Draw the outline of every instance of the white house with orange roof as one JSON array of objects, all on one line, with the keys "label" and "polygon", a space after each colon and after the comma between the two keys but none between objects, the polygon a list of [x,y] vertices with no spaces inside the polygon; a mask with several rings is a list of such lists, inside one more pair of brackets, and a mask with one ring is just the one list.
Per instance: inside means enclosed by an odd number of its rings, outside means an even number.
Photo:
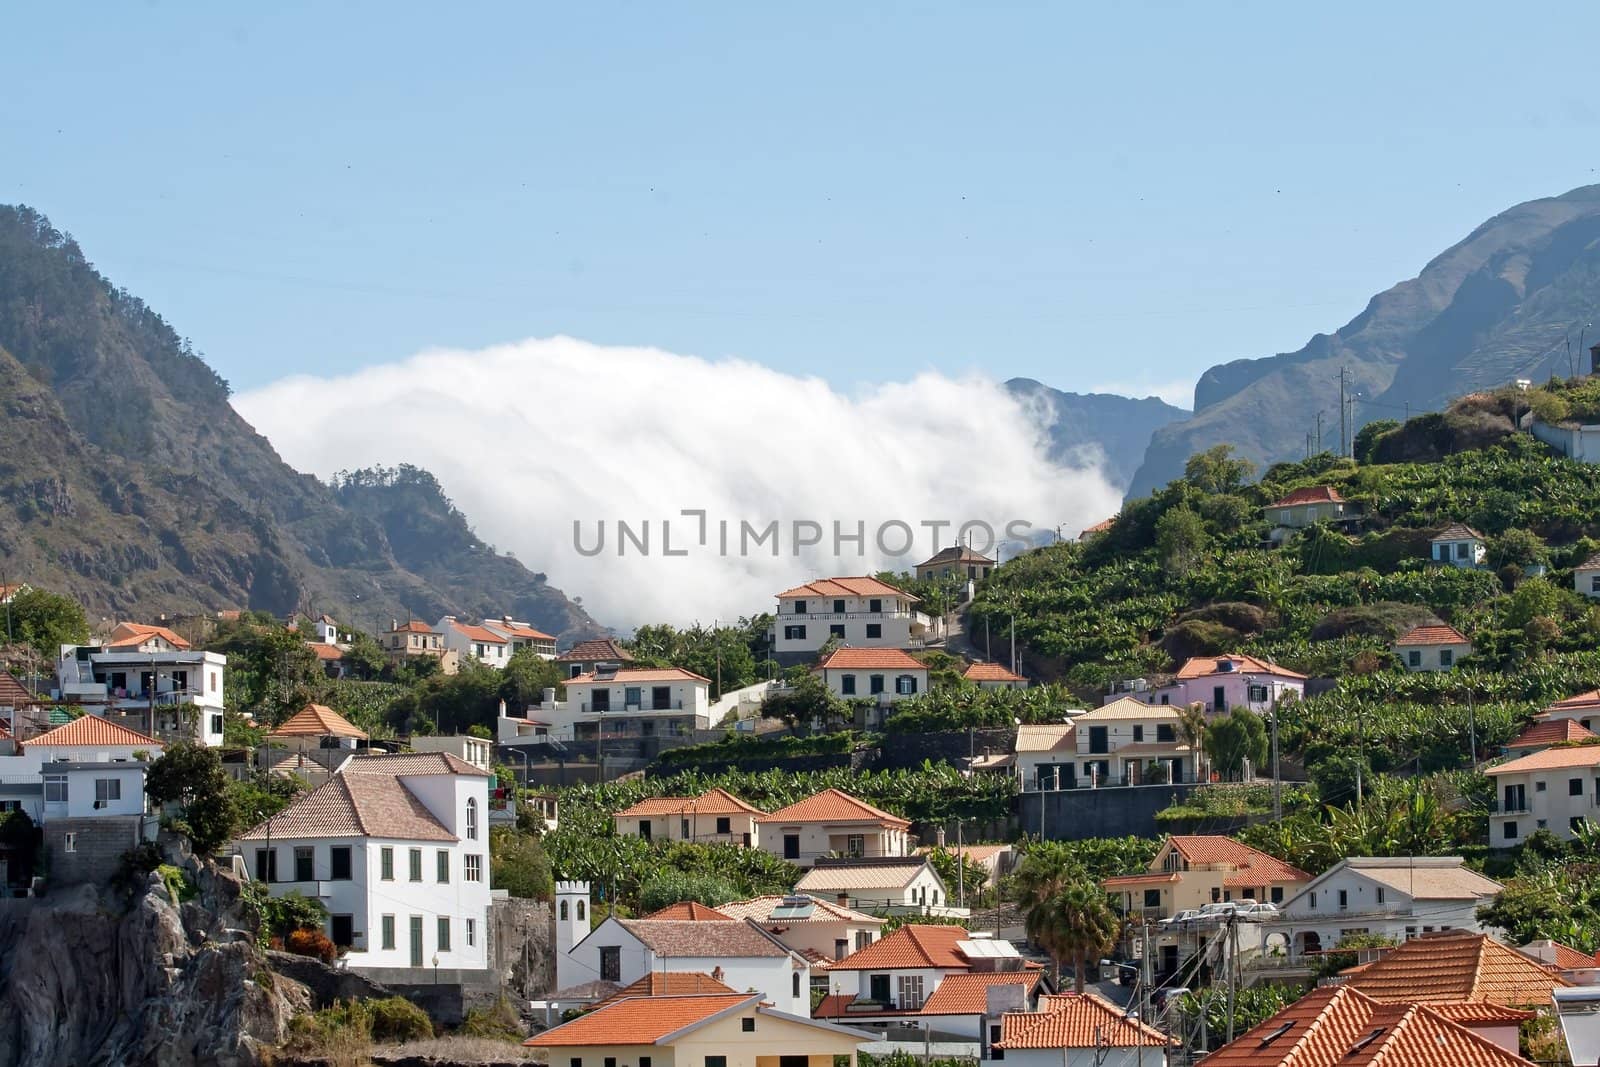
[{"label": "white house with orange roof", "polygon": [[540,704],[529,709],[529,718],[547,724],[548,735],[560,741],[594,739],[604,726],[605,738],[645,738],[683,735],[710,727],[709,679],[682,668],[633,668],[602,665],[594,671],[571,677],[564,682],[566,700],[557,700],[549,689]]},{"label": "white house with orange roof", "polygon": [[1028,679],[996,663],[980,662],[972,662],[965,667],[962,673],[963,679],[973,683],[983,689],[1024,689],[1028,687]]},{"label": "white house with orange roof", "polygon": [[574,677],[595,672],[604,668],[622,668],[633,662],[635,657],[615,639],[607,637],[582,640],[555,657],[565,677]]},{"label": "white house with orange roof", "polygon": [[1430,559],[1435,562],[1460,568],[1477,568],[1485,565],[1487,554],[1487,539],[1479,532],[1463,524],[1453,522],[1430,539]]},{"label": "white house with orange roof", "polygon": [[502,616],[497,619],[485,619],[482,624],[483,628],[505,639],[509,643],[511,656],[523,648],[530,649],[542,659],[555,659],[555,637],[539,630],[526,622],[515,620],[508,616]]},{"label": "white house with orange roof", "polygon": [[1592,732],[1600,732],[1600,690],[1590,690],[1559,701],[1541,710],[1535,717],[1540,722],[1564,720],[1572,721]]},{"label": "white house with orange roof", "polygon": [[496,669],[503,668],[509,660],[512,647],[509,639],[482,625],[461,622],[455,616],[445,615],[433,628],[443,635],[443,646],[464,659],[470,659]]},{"label": "white house with orange roof", "polygon": [[1563,840],[1575,839],[1577,826],[1585,820],[1600,823],[1600,743],[1577,743],[1567,746],[1545,748],[1483,770],[1495,784],[1497,802],[1489,817],[1489,844],[1495,848],[1513,848],[1539,829],[1547,830]]},{"label": "white house with orange roof", "polygon": [[751,848],[756,842],[756,821],[766,813],[720,788],[714,788],[696,797],[650,797],[613,814],[615,833],[620,836],[637,836],[647,840],[738,845]]},{"label": "white house with orange roof", "polygon": [[120,622],[103,645],[62,645],[57,665],[58,699],[116,717],[129,726],[166,741],[191,740],[214,748],[223,744],[226,655],[194,649],[180,636],[166,627]]},{"label": "white house with orange roof", "polygon": [[1416,626],[1395,640],[1392,650],[1409,672],[1450,670],[1463,658],[1472,654],[1473,648],[1470,639],[1451,626],[1443,624]]},{"label": "white house with orange roof", "polygon": [[1180,728],[1181,718],[1176,708],[1166,705],[1148,704],[1130,697],[1123,697],[1073,718],[1071,725],[1078,766],[1065,765],[1066,780],[1057,782],[1057,788],[1118,786],[1195,781],[1196,777],[1194,754],[1183,739]]},{"label": "white house with orange roof", "polygon": [[1026,1067],[1166,1067],[1175,1041],[1094,993],[1061,993],[1042,996],[1034,1012],[1007,1012],[1001,1015],[990,1047],[1007,1065]]},{"label": "white house with orange roof", "polygon": [[1267,712],[1277,703],[1287,699],[1298,699],[1304,696],[1306,676],[1251,655],[1231,653],[1226,655],[1193,657],[1184,662],[1171,682],[1151,689],[1149,699],[1155,703],[1185,706],[1200,702],[1211,715],[1225,713],[1234,707],[1245,707],[1258,713]]},{"label": "white house with orange roof", "polygon": [[323,902],[329,912],[327,935],[346,952],[347,965],[375,977],[423,983],[436,967],[446,980],[488,968],[489,869],[488,774],[443,752],[353,756],[328,781],[238,837],[234,845],[253,879],[266,882],[273,897],[293,892]]},{"label": "white house with orange roof", "polygon": [[838,789],[830,788],[757,819],[759,845],[763,850],[799,866],[807,867],[823,856],[865,857],[902,857],[910,854],[909,821],[881,810]]},{"label": "white house with orange roof", "polygon": [[915,608],[919,598],[870,576],[823,578],[777,593],[777,612],[773,625],[775,653],[815,653],[833,639],[858,648],[917,649],[937,635],[938,622]]},{"label": "white house with orange roof", "polygon": [[873,702],[860,726],[871,728],[882,724],[885,709],[896,702],[928,692],[930,668],[904,651],[896,648],[859,648],[846,646],[836,649],[821,660],[813,669],[830,692],[844,700],[863,700]]},{"label": "white house with orange roof", "polygon": [[733,919],[753,921],[793,950],[805,955],[812,963],[814,986],[823,965],[842,959],[876,941],[884,921],[879,917],[841,905],[824,894],[795,893],[786,895],[769,895],[717,905],[716,911]]},{"label": "white house with orange roof", "polygon": [[818,857],[795,885],[796,892],[829,897],[840,905],[881,915],[914,915],[964,919],[971,911],[953,902],[951,891],[926,857],[913,855],[902,857]]},{"label": "white house with orange roof", "polygon": [[257,755],[258,765],[274,775],[302,777],[311,785],[319,785],[368,740],[368,735],[331,708],[311,702],[268,733]]},{"label": "white house with orange roof", "polygon": [[1538,719],[1505,745],[1504,754],[1513,759],[1544,750],[1556,745],[1590,741],[1598,736],[1578,721],[1570,718]]},{"label": "white house with orange roof", "polygon": [[391,619],[391,627],[380,635],[380,643],[389,662],[393,664],[402,664],[410,658],[431,658],[439,661],[441,674],[454,674],[459,668],[460,654],[445,644],[445,633],[419,620],[409,619],[402,624]]},{"label": "white house with orange roof", "polygon": [[1271,538],[1274,542],[1282,542],[1295,531],[1320,523],[1331,523],[1345,528],[1358,524],[1361,516],[1361,507],[1344,499],[1337,489],[1324,485],[1295,490],[1262,508],[1263,514],[1272,527]]}]

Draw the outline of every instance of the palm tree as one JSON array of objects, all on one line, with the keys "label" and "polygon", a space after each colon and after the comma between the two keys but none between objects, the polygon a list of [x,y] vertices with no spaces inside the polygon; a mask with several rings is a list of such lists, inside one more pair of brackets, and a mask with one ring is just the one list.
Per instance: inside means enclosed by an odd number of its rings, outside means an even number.
[{"label": "palm tree", "polygon": [[1114,946],[1119,929],[1119,923],[1100,887],[1091,883],[1079,882],[1067,886],[1057,893],[1031,907],[1024,918],[1029,934],[1051,955],[1054,965],[1055,984],[1059,987],[1060,962],[1064,957],[1073,963],[1075,992],[1083,994],[1085,986],[1085,966],[1088,958],[1098,958]]},{"label": "palm tree", "polygon": [[1185,743],[1190,747],[1196,778],[1202,781],[1206,780],[1201,772],[1206,726],[1205,705],[1201,702],[1192,702],[1179,711],[1179,728]]}]

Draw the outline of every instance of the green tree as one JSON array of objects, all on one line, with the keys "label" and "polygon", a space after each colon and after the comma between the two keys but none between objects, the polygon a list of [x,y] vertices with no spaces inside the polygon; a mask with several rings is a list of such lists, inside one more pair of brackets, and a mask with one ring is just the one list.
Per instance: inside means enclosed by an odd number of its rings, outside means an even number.
[{"label": "green tree", "polygon": [[1401,425],[1399,421],[1391,419],[1379,419],[1366,424],[1357,432],[1353,442],[1352,452],[1357,461],[1362,464],[1374,463],[1373,452],[1378,439],[1388,433],[1400,429]]},{"label": "green tree", "polygon": [[1532,565],[1549,563],[1549,554],[1542,539],[1530,530],[1520,527],[1514,527],[1489,541],[1487,556],[1488,565],[1496,569],[1508,565],[1515,565],[1525,570]]},{"label": "green tree", "polygon": [[544,688],[559,689],[562,681],[561,670],[554,661],[542,658],[530,648],[525,647],[514,652],[503,669],[499,695],[506,701],[508,712],[513,715],[523,715],[542,701]]},{"label": "green tree", "polygon": [[1114,946],[1120,925],[1110,906],[1105,892],[1094,882],[1070,883],[1053,895],[1038,902],[1025,913],[1025,925],[1029,935],[1050,954],[1055,964],[1056,984],[1059,988],[1060,963],[1063,959],[1070,960],[1073,967],[1075,992],[1082,994],[1085,987],[1086,960],[1097,959]]},{"label": "green tree", "polygon": [[493,888],[506,890],[510,896],[524,899],[547,900],[553,898],[554,880],[552,866],[537,835],[521,833],[508,827],[495,827],[490,834],[491,884]]},{"label": "green tree", "polygon": [[1203,773],[1206,753],[1207,723],[1204,704],[1200,702],[1192,702],[1178,709],[1179,718],[1178,729],[1184,743],[1190,748],[1196,772],[1203,781],[1208,779]]},{"label": "green tree", "polygon": [[84,644],[90,639],[89,627],[81,605],[69,597],[45,590],[29,587],[15,594],[7,605],[0,606],[0,622],[9,626],[10,634],[0,634],[9,641],[27,645],[48,662],[53,662],[62,644]]},{"label": "green tree", "polygon": [[648,914],[676,903],[692,901],[711,906],[726,903],[739,897],[738,889],[730,880],[713,874],[686,872],[668,868],[652,876],[643,883],[638,895],[638,907],[641,914]]},{"label": "green tree", "polygon": [[182,806],[182,827],[197,852],[209,855],[233,836],[244,816],[216,750],[185,740],[172,744],[147,770],[145,792],[157,804]]},{"label": "green tree", "polygon": [[1209,537],[1200,515],[1184,504],[1167,510],[1156,523],[1157,548],[1163,564],[1171,575],[1185,577],[1201,562]]},{"label": "green tree", "polygon": [[1249,760],[1252,767],[1260,768],[1267,758],[1268,742],[1267,729],[1261,717],[1246,708],[1234,707],[1227,716],[1218,718],[1207,727],[1205,747],[1215,770],[1226,776],[1242,773],[1245,760]]},{"label": "green tree", "polygon": [[1211,494],[1229,493],[1238,488],[1254,474],[1255,466],[1252,462],[1236,456],[1233,446],[1228,444],[1221,444],[1191,456],[1185,465],[1184,480]]}]

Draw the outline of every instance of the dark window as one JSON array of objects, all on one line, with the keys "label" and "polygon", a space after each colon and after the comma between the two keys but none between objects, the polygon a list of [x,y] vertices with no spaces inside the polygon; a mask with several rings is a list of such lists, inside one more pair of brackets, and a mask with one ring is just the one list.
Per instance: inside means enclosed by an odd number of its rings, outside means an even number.
[{"label": "dark window", "polygon": [[1338,892],[1338,904],[1341,909],[1348,907],[1348,891],[1344,889],[1340,889]]},{"label": "dark window", "polygon": [[1144,892],[1144,907],[1148,909],[1160,908],[1161,903],[1161,889],[1146,889]]},{"label": "dark window", "polygon": [[874,613],[879,613],[883,611],[882,600],[878,598],[869,599],[869,612]]},{"label": "dark window", "polygon": [[638,1067],[652,1067],[652,1058],[649,1056],[640,1056],[638,1062]]},{"label": "dark window", "polygon": [[1509,840],[1518,838],[1518,830],[1517,821],[1507,821],[1504,825],[1504,837]]},{"label": "dark window", "polygon": [[605,946],[600,948],[600,977],[602,981],[620,982],[620,946]]},{"label": "dark window", "polygon": [[1569,796],[1584,796],[1584,782],[1582,778],[1571,778],[1569,781]]},{"label": "dark window", "polygon": [[869,980],[869,999],[875,1003],[888,1004],[891,999],[890,975],[885,974],[880,975],[872,975]]},{"label": "dark window", "polygon": [[671,708],[671,693],[670,686],[653,686],[652,691],[652,705],[654,710],[664,710]]},{"label": "dark window", "polygon": [[1213,693],[1213,710],[1218,712],[1225,711],[1227,702],[1225,686],[1215,686]]},{"label": "dark window", "polygon": [[844,624],[829,624],[830,636],[842,639],[846,636]]},{"label": "dark window", "polygon": [[842,599],[835,599],[833,602],[832,611],[836,614],[843,614],[846,610],[846,601]]},{"label": "dark window", "polygon": [[865,636],[869,639],[881,639],[882,635],[882,628],[881,624],[873,623],[868,623],[865,627]]},{"label": "dark window", "polygon": [[216,734],[222,734],[224,731],[224,718],[222,714],[213,714],[210,716],[211,726],[210,732]]},{"label": "dark window", "polygon": [[1253,684],[1248,687],[1247,698],[1248,702],[1257,704],[1267,702],[1269,698],[1268,688],[1264,685],[1259,685]]},{"label": "dark window", "polygon": [[1523,784],[1505,786],[1503,791],[1504,799],[1504,809],[1507,813],[1527,810],[1526,790]]},{"label": "dark window", "polygon": [[786,625],[784,628],[784,638],[787,640],[804,640],[806,636],[806,627],[803,625]]},{"label": "dark window", "polygon": [[1575,833],[1580,831],[1585,820],[1582,816],[1569,817],[1569,829]]},{"label": "dark window", "polygon": [[352,876],[352,852],[350,846],[335,846],[330,849],[330,880],[350,880]]},{"label": "dark window", "polygon": [[276,859],[277,849],[256,849],[256,876],[259,881],[277,882]]},{"label": "dark window", "polygon": [[1103,754],[1109,752],[1108,737],[1108,728],[1103,725],[1091,725],[1089,732],[1090,741],[1089,750],[1091,754]]},{"label": "dark window", "polygon": [[349,946],[353,944],[353,917],[349,915],[331,915],[330,920],[330,937],[336,946]]},{"label": "dark window", "polygon": [[731,833],[731,817],[716,817],[716,833],[720,835],[726,835]]},{"label": "dark window", "polygon": [[741,1028],[742,1032],[755,1032],[755,1019],[752,1017],[746,1017],[741,1019]]},{"label": "dark window", "polygon": [[885,679],[883,675],[871,675],[869,678],[869,693],[875,695],[884,693],[885,688]]},{"label": "dark window", "polygon": [[855,695],[857,690],[856,687],[856,675],[843,675],[841,678],[841,691],[843,695]]},{"label": "dark window", "polygon": [[1413,667],[1421,667],[1421,650],[1409,650],[1407,656],[1408,666]]},{"label": "dark window", "polygon": [[1271,903],[1278,904],[1283,901],[1283,887],[1279,886],[1271,887],[1270,895]]},{"label": "dark window", "polygon": [[1450,667],[1453,663],[1453,650],[1447,649],[1440,650],[1440,663],[1442,667]]},{"label": "dark window", "polygon": [[807,601],[802,599],[794,601],[794,614],[804,614],[806,610]]},{"label": "dark window", "polygon": [[900,695],[914,695],[917,691],[917,680],[915,676],[909,675],[902,675],[897,678],[896,685],[896,692]]},{"label": "dark window", "polygon": [[795,834],[785,834],[783,837],[783,854],[785,859],[790,860],[798,859],[800,854],[799,845],[799,835]]},{"label": "dark window", "polygon": [[1144,741],[1144,729],[1142,725],[1136,724],[1132,726],[1132,740],[1137,743]]},{"label": "dark window", "polygon": [[296,847],[294,851],[295,869],[295,882],[308,882],[314,880],[314,849],[310,847]]},{"label": "dark window", "polygon": [[595,712],[605,712],[610,710],[610,689],[601,687],[591,691],[591,709]]},{"label": "dark window", "polygon": [[727,1067],[727,1060],[725,1056],[719,1055],[707,1055],[705,1058],[705,1067]]}]

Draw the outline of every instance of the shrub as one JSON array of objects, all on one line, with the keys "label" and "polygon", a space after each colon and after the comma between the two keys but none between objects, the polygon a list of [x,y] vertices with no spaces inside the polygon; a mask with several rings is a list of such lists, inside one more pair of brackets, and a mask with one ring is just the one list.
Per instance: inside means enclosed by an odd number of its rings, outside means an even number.
[{"label": "shrub", "polygon": [[434,1037],[434,1028],[427,1014],[415,1004],[399,995],[387,998],[365,1001],[369,1023],[369,1036],[374,1041],[388,1043],[400,1043]]},{"label": "shrub", "polygon": [[1239,631],[1221,623],[1192,619],[1177,624],[1166,632],[1162,640],[1162,648],[1178,664],[1194,656],[1215,655],[1225,653],[1239,646],[1244,635]]},{"label": "shrub", "polygon": [[286,951],[299,955],[315,958],[330,964],[337,958],[337,948],[322,930],[308,929],[298,929],[290,932],[285,939]]},{"label": "shrub", "polygon": [[1380,602],[1339,608],[1317,622],[1309,633],[1312,640],[1319,641],[1355,635],[1377,636],[1390,640],[1418,625],[1438,623],[1438,619],[1426,605],[1391,602]]}]

